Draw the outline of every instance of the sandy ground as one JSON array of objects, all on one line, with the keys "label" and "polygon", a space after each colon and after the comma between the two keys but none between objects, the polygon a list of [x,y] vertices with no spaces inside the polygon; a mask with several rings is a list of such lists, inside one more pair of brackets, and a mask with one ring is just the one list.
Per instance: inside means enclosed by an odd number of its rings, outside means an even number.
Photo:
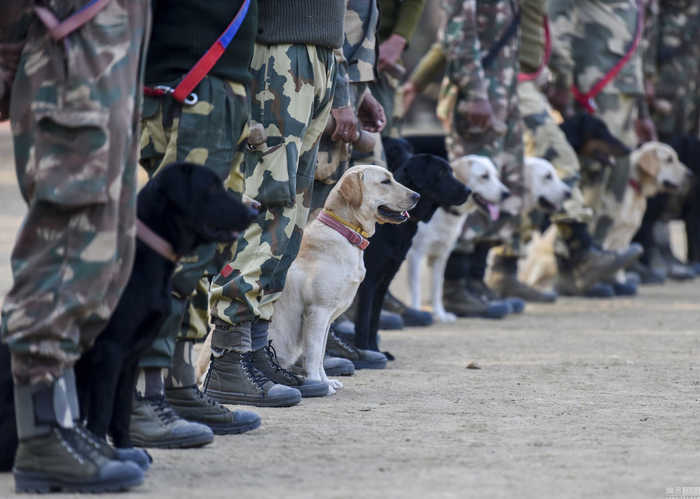
[{"label": "sandy ground", "polygon": [[[700,282],[644,288],[639,298],[604,301],[565,299],[553,306],[529,306],[525,315],[499,321],[463,320],[454,325],[382,333],[383,346],[398,357],[385,371],[364,371],[344,380],[345,388],[330,398],[305,400],[297,407],[285,409],[255,409],[263,418],[262,428],[241,436],[219,437],[207,448],[183,451],[153,451],[155,462],[144,485],[125,497],[308,497],[331,498],[360,497],[518,497],[665,498],[669,487],[700,486],[700,433],[698,429],[700,374],[699,352]],[[0,297],[11,285],[8,261],[12,241],[24,210],[15,185],[6,131],[0,130]],[[0,497],[12,496],[12,477],[0,473]],[[482,370],[465,369],[471,361],[478,361]]]}]

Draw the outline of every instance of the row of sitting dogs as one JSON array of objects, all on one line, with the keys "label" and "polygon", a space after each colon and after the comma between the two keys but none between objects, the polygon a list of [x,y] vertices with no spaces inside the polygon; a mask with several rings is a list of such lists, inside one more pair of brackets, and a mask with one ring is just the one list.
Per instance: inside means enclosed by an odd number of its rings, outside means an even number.
[{"label": "row of sitting dogs", "polygon": [[[270,328],[270,336],[282,366],[289,367],[301,357],[307,378],[328,383],[330,394],[343,386],[339,381],[328,379],[322,365],[329,328],[358,295],[356,342],[360,347],[378,350],[377,333],[381,306],[389,286],[410,249],[413,271],[426,256],[433,262],[433,310],[438,320],[446,321],[454,319],[445,312],[440,295],[445,264],[469,212],[481,210],[495,219],[500,203],[510,195],[491,160],[482,156],[467,156],[448,165],[441,142],[415,143],[432,154],[413,154],[407,141],[387,141],[388,169],[370,165],[350,167],[331,192],[323,208],[348,225],[361,228],[372,240],[368,248],[361,234],[350,235],[316,218],[305,229],[299,253],[291,267]],[[139,240],[131,278],[111,320],[92,348],[75,365],[83,423],[99,438],[110,436],[117,447],[130,447],[129,423],[138,359],[153,340],[170,306],[170,280],[175,264]],[[216,176],[207,169],[184,163],[170,165],[144,187],[138,195],[138,218],[168,243],[176,256],[190,253],[198,245],[214,241],[230,241],[253,220],[256,212],[225,191]],[[525,168],[525,211],[536,207],[550,211],[558,209],[571,192],[547,160],[528,157]],[[666,146],[655,144],[637,150],[632,160],[645,195],[683,183],[676,170],[683,166],[660,153]],[[601,158],[627,149],[611,136],[600,120],[582,115],[562,126],[577,152]],[[9,469],[17,446],[8,349],[0,346],[0,469]],[[207,343],[198,360],[198,375],[202,377],[210,358]],[[630,201],[636,211],[629,221],[640,220],[644,209],[635,199]],[[420,304],[418,278],[414,271],[412,286],[415,304]]]}]

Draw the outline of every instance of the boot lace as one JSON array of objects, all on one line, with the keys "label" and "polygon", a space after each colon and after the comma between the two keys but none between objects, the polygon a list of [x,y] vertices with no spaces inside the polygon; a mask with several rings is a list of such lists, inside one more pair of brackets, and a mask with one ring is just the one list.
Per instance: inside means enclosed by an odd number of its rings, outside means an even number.
[{"label": "boot lace", "polygon": [[340,347],[350,353],[354,353],[354,348],[343,340],[340,336],[336,334],[334,330],[332,328],[329,330],[329,334]]},{"label": "boot lace", "polygon": [[259,370],[253,365],[253,351],[241,354],[241,366],[246,375],[250,381],[256,385],[259,389],[263,390],[264,385],[270,380]]},{"label": "boot lace", "polygon": [[155,413],[162,423],[166,425],[171,423],[177,420],[178,416],[166,400],[164,396],[156,398],[149,398],[148,401],[153,408]]},{"label": "boot lace", "polygon": [[291,383],[298,384],[299,380],[297,376],[290,371],[282,367],[279,363],[277,356],[276,351],[272,345],[272,340],[268,340],[268,345],[264,348],[270,363],[274,368],[276,373],[278,373],[283,377],[291,382]]},{"label": "boot lace", "polygon": [[213,399],[201,391],[196,385],[191,388],[194,392],[196,398],[202,401],[206,404],[213,407],[224,407]]}]

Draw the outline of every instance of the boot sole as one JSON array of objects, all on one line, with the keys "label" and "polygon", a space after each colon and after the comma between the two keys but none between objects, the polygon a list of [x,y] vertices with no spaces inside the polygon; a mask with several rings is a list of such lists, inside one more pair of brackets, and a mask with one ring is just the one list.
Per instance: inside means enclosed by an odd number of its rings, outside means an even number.
[{"label": "boot sole", "polygon": [[327,376],[352,376],[355,372],[354,368],[352,369],[325,369]]},{"label": "boot sole", "polygon": [[137,447],[168,449],[174,449],[195,448],[205,446],[213,441],[213,437],[209,437],[208,435],[200,436],[195,436],[176,438],[157,441],[146,441],[132,435],[131,437],[132,444]]},{"label": "boot sole", "polygon": [[90,493],[118,492],[127,490],[140,485],[143,483],[143,477],[135,477],[131,479],[116,479],[109,481],[89,481],[75,482],[63,480],[55,477],[51,477],[42,472],[30,472],[14,470],[15,490],[16,493],[40,493],[67,492]]},{"label": "boot sole", "polygon": [[300,392],[302,394],[302,398],[306,398],[323,397],[327,396],[329,393],[329,385],[320,385],[316,387],[310,387],[304,388],[300,386],[295,386]]},{"label": "boot sole", "polygon": [[386,368],[387,362],[386,360],[382,362],[374,361],[367,361],[359,360],[357,361],[352,361],[356,369],[370,369],[381,370]]},{"label": "boot sole", "polygon": [[212,431],[216,435],[222,435],[241,434],[258,428],[261,424],[261,419],[247,425],[229,425],[221,424],[221,425],[199,422],[208,426]]},{"label": "boot sole", "polygon": [[284,398],[272,400],[265,400],[255,399],[248,397],[243,394],[238,394],[207,389],[206,394],[220,403],[232,405],[248,405],[258,407],[290,407],[296,405],[301,401],[301,397],[291,396]]}]

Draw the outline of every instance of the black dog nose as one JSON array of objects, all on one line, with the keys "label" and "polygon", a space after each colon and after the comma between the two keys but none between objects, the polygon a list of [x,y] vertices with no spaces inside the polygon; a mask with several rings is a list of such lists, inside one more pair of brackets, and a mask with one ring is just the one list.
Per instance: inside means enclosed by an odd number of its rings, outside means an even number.
[{"label": "black dog nose", "polygon": [[509,190],[503,190],[501,196],[501,200],[504,200],[508,198],[511,194]]},{"label": "black dog nose", "polygon": [[415,203],[417,203],[420,199],[420,194],[414,192],[411,196],[412,201]]},{"label": "black dog nose", "polygon": [[570,199],[572,196],[572,192],[571,190],[567,190],[564,195],[565,199]]}]

